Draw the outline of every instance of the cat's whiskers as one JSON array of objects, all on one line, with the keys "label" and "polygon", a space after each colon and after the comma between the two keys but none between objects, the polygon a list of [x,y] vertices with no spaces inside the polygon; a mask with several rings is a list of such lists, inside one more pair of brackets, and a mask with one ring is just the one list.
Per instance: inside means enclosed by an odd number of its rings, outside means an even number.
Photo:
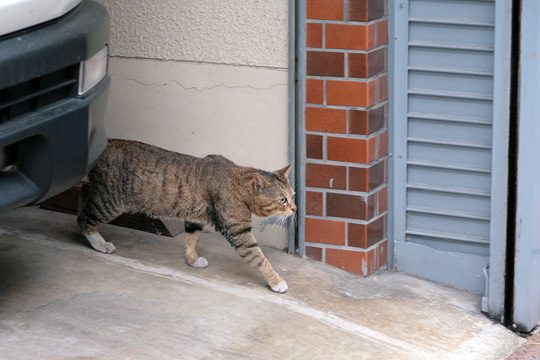
[{"label": "cat's whiskers", "polygon": [[268,219],[270,223],[272,231],[273,230],[278,230],[280,226],[279,221],[279,215],[273,215]]},{"label": "cat's whiskers", "polygon": [[296,226],[298,220],[298,216],[296,212],[295,212],[289,216],[293,219],[291,220],[293,225]]},{"label": "cat's whiskers", "polygon": [[286,217],[284,215],[280,215],[278,219],[278,222],[281,227],[283,227],[283,225],[285,221]]},{"label": "cat's whiskers", "polygon": [[294,213],[292,213],[288,215],[282,214],[277,214],[269,218],[269,220],[271,224],[271,228],[275,230],[278,230],[279,228],[283,228],[288,220],[293,214]]}]

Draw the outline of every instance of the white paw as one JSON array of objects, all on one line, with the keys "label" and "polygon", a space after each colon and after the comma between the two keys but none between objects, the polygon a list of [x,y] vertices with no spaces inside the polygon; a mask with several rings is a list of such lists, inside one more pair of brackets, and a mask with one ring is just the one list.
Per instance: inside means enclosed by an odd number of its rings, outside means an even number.
[{"label": "white paw", "polygon": [[205,268],[208,266],[208,262],[206,258],[202,257],[199,257],[196,261],[190,264],[191,263],[187,263],[191,266],[197,268]]},{"label": "white paw", "polygon": [[101,235],[97,232],[96,232],[89,234],[85,234],[83,233],[89,242],[92,248],[100,252],[109,254],[114,252],[115,251],[115,247],[112,243],[105,241]]},{"label": "white paw", "polygon": [[276,285],[271,287],[271,289],[275,292],[281,293],[285,293],[288,289],[288,287],[287,283],[283,280],[282,280]]},{"label": "white paw", "polygon": [[99,246],[94,247],[94,249],[100,252],[110,254],[114,252],[116,250],[114,245],[110,242],[104,242],[98,245]]}]

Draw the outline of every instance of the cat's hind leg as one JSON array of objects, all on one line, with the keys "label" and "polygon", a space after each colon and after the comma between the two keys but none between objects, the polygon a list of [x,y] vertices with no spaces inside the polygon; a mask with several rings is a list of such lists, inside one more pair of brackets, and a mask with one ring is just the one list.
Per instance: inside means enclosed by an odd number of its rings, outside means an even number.
[{"label": "cat's hind leg", "polygon": [[99,225],[107,223],[113,220],[123,212],[118,206],[114,206],[112,202],[100,197],[94,197],[90,196],[84,202],[77,219],[80,230],[86,238],[93,249],[103,253],[113,253],[115,250],[115,246],[110,242],[105,241],[103,237],[97,232],[97,228]]},{"label": "cat's hind leg", "polygon": [[199,242],[201,233],[203,226],[197,223],[186,221],[185,224],[185,230],[187,234],[186,241],[185,250],[185,254],[186,262],[191,266],[197,268],[204,268],[208,266],[208,262],[206,258],[199,256],[197,252],[197,246]]}]

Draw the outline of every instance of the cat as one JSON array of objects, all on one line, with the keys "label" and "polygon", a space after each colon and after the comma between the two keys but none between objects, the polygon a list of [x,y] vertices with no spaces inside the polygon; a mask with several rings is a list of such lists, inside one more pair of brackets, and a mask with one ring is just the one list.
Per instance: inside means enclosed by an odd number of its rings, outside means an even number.
[{"label": "cat", "polygon": [[252,231],[251,213],[261,217],[276,216],[283,219],[292,215],[297,210],[294,200],[295,193],[287,180],[291,165],[273,172],[240,166],[220,155],[211,155],[201,158],[177,153],[132,140],[109,139],[106,149],[88,176],[77,221],[81,231],[94,249],[104,253],[112,253],[115,249],[113,244],[104,240],[97,231],[97,227],[110,221],[123,213],[143,213],[153,217],[176,217],[184,220],[186,233],[185,258],[190,267],[201,268],[208,266],[207,259],[198,255],[197,247],[204,224],[211,225],[224,236],[240,256],[260,274],[273,291],[284,294],[288,289],[288,285],[274,269],[259,247]]}]

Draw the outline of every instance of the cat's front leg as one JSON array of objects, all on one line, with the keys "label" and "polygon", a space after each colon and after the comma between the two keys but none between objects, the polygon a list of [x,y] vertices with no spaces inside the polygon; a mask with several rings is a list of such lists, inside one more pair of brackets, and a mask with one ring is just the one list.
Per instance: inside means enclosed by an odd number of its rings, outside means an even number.
[{"label": "cat's front leg", "polygon": [[251,230],[251,226],[244,225],[246,226],[230,226],[224,229],[222,233],[237,252],[251,267],[258,271],[272,290],[279,293],[285,293],[288,289],[287,283],[281,277],[273,268],[268,260],[260,248]]},{"label": "cat's front leg", "polygon": [[203,230],[203,226],[197,223],[186,221],[185,224],[185,231],[187,235],[186,239],[185,254],[186,262],[191,266],[197,268],[204,268],[208,266],[208,262],[207,259],[198,255],[197,248],[200,238],[201,231]]}]

